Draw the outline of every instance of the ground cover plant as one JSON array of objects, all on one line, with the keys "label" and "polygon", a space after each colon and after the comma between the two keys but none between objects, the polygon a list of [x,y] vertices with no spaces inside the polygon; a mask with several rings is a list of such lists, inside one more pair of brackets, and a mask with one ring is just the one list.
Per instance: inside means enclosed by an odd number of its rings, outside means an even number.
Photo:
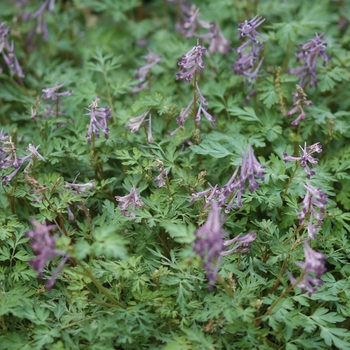
[{"label": "ground cover plant", "polygon": [[342,1],[222,0],[218,1],[62,0],[5,0],[0,3],[0,317],[0,349],[309,349],[350,349],[350,247],[349,242],[350,220],[350,82],[350,2]]}]

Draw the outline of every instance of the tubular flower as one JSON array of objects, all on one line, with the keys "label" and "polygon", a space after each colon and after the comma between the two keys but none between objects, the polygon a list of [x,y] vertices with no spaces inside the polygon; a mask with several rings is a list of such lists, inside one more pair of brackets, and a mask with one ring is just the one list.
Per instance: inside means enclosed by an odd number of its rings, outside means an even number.
[{"label": "tubular flower", "polygon": [[146,65],[137,69],[137,71],[135,77],[138,83],[132,90],[133,95],[134,94],[144,89],[148,86],[149,86],[149,79],[147,79],[147,78],[152,67],[160,62],[162,58],[161,57],[157,55],[149,49],[148,50],[148,55],[144,56],[142,56],[146,61]]},{"label": "tubular flower", "polygon": [[14,169],[12,173],[7,175],[2,178],[2,185],[6,185],[18,172],[23,164],[28,161],[30,161],[35,158],[38,158],[45,162],[45,159],[41,156],[37,150],[40,145],[35,148],[33,141],[28,147],[24,149],[30,153],[23,157],[18,157],[16,152],[17,150],[11,138],[12,137],[8,138],[7,133],[0,141],[2,144],[0,147],[0,170],[7,169],[13,167]]},{"label": "tubular flower", "polygon": [[60,97],[65,96],[71,96],[73,92],[73,90],[69,90],[64,92],[59,92],[57,91],[67,83],[65,81],[64,83],[58,84],[57,83],[52,87],[43,87],[42,90],[43,91],[42,98],[46,100],[52,99],[50,100],[55,101]]},{"label": "tubular flower", "polygon": [[298,117],[291,123],[292,126],[296,126],[301,120],[306,118],[306,115],[303,108],[305,106],[310,106],[313,104],[312,101],[307,101],[306,98],[307,96],[303,90],[299,85],[296,85],[296,92],[291,93],[294,97],[294,108],[285,114],[289,117],[299,111],[300,113]]},{"label": "tubular flower", "polygon": [[[302,203],[302,208],[301,212],[297,213],[299,220],[300,225],[307,218],[307,214],[309,214],[308,221],[308,239],[315,239],[317,230],[321,227],[324,216],[325,208],[327,204],[327,197],[320,188],[316,188],[308,183],[306,183],[305,186],[306,190],[306,194]],[[313,224],[315,220],[318,223]]]},{"label": "tubular flower", "polygon": [[195,233],[196,238],[194,243],[193,250],[196,253],[201,257],[209,284],[209,289],[211,290],[215,284],[222,257],[221,253],[223,250],[223,238],[225,233],[222,229],[222,224],[220,216],[220,208],[215,201],[211,201],[211,208],[206,222]]},{"label": "tubular flower", "polygon": [[128,211],[130,205],[133,211],[134,211],[141,207],[145,205],[141,198],[137,195],[136,189],[134,185],[129,194],[125,196],[116,196],[115,199],[120,202],[119,203],[118,207],[121,209],[122,215],[129,217],[133,219],[136,217],[134,213]]},{"label": "tubular flower", "polygon": [[297,58],[297,62],[303,61],[304,65],[303,66],[296,68],[290,70],[290,73],[298,76],[300,80],[299,85],[304,89],[310,81],[310,87],[315,87],[318,81],[316,69],[318,56],[321,56],[323,63],[323,67],[332,58],[325,53],[326,46],[327,48],[327,43],[321,39],[323,35],[323,33],[319,35],[316,33],[314,38],[309,41],[305,44],[299,45],[301,50],[296,52]]},{"label": "tubular flower", "polygon": [[258,37],[264,40],[266,40],[261,34],[257,32],[256,28],[262,24],[265,20],[257,15],[253,19],[244,21],[244,22],[239,24],[238,27],[239,34],[238,35],[239,40],[246,38],[248,38],[248,41],[244,42],[240,47],[233,49],[238,53],[238,57],[235,64],[232,65],[232,68],[237,75],[241,75],[245,76],[249,78],[248,85],[249,85],[259,76],[258,72],[262,64],[263,60],[260,60],[255,70],[253,71],[255,65],[263,48],[262,43],[258,41]]},{"label": "tubular flower", "polygon": [[206,49],[202,46],[198,44],[185,54],[181,56],[183,57],[178,61],[178,65],[181,72],[176,74],[176,80],[185,79],[188,84],[193,77],[196,72],[202,73],[204,69],[205,65],[204,60],[203,62],[202,56],[206,53]]},{"label": "tubular flower", "polygon": [[[325,265],[326,255],[317,252],[311,249],[311,248],[306,241],[303,246],[305,257],[305,262],[297,261],[294,263],[302,269],[302,279],[298,282],[290,273],[289,276],[292,283],[301,288],[304,294],[307,290],[309,297],[318,290],[314,286],[320,286],[324,283],[320,278],[326,270]],[[315,274],[317,277],[312,277],[314,276],[309,273]]]},{"label": "tubular flower", "polygon": [[32,266],[38,273],[38,278],[42,278],[45,265],[51,260],[52,260],[57,256],[63,256],[63,258],[56,269],[51,278],[46,282],[46,286],[49,292],[54,284],[59,273],[62,269],[67,260],[70,258],[70,255],[63,251],[56,249],[56,240],[57,236],[51,236],[50,231],[56,228],[56,225],[44,225],[40,223],[33,219],[31,222],[34,227],[34,229],[25,233],[25,236],[32,239],[31,246],[36,256],[37,257],[29,261]]},{"label": "tubular flower", "polygon": [[299,146],[302,152],[302,154],[298,157],[289,156],[286,152],[283,153],[284,159],[285,162],[290,161],[300,161],[301,166],[305,169],[307,175],[306,176],[309,180],[312,175],[315,175],[315,172],[311,170],[307,163],[308,162],[314,167],[316,166],[319,160],[316,158],[312,157],[312,154],[316,152],[317,153],[321,153],[322,151],[322,146],[318,143],[312,145],[307,147],[305,142],[304,149],[300,146]]},{"label": "tubular flower", "polygon": [[90,124],[86,135],[89,146],[91,143],[91,138],[93,133],[99,139],[99,130],[103,132],[106,139],[108,139],[109,130],[107,126],[107,122],[111,116],[111,112],[110,107],[97,107],[100,99],[100,95],[98,95],[96,99],[89,105],[89,108],[85,108],[90,112],[83,115],[90,115]]},{"label": "tubular flower", "polygon": [[225,247],[231,245],[231,244],[235,244],[235,246],[229,250],[221,252],[221,255],[224,256],[238,252],[243,253],[248,252],[250,249],[250,243],[251,243],[256,239],[257,235],[256,233],[252,232],[250,232],[250,233],[242,237],[242,233],[241,233],[233,239],[225,241],[223,243]]},{"label": "tubular flower", "polygon": [[249,144],[247,154],[242,154],[242,163],[235,171],[229,180],[224,186],[220,187],[216,184],[214,188],[210,183],[210,189],[202,192],[196,192],[192,194],[193,198],[189,201],[192,202],[199,197],[204,197],[206,202],[205,207],[209,200],[216,200],[219,206],[223,206],[228,201],[229,201],[224,212],[228,213],[236,201],[236,208],[242,207],[242,196],[245,191],[246,181],[248,180],[249,183],[248,188],[251,193],[260,186],[259,185],[255,178],[255,176],[264,181],[263,169],[266,167],[259,163],[255,156],[251,146]]}]

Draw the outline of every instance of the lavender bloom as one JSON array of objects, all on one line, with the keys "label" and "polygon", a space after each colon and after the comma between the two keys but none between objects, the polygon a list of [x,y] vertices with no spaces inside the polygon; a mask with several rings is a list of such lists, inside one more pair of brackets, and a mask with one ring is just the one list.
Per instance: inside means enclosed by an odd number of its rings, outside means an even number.
[{"label": "lavender bloom", "polygon": [[181,59],[178,62],[179,68],[181,72],[176,74],[176,80],[180,80],[185,78],[187,83],[189,83],[196,72],[202,73],[204,69],[205,65],[204,60],[203,62],[202,56],[206,53],[206,49],[199,44],[194,46],[190,51],[183,55]]},{"label": "lavender bloom", "polygon": [[31,153],[23,157],[18,157],[16,152],[16,148],[10,137],[7,141],[6,138],[2,141],[2,145],[0,148],[0,170],[7,169],[14,166],[14,171],[10,174],[2,178],[2,185],[6,185],[18,172],[23,164],[27,161],[36,158],[38,158],[44,161],[46,160],[41,156],[37,150],[40,145],[35,147],[33,142],[25,149]]},{"label": "lavender bloom", "polygon": [[138,131],[140,127],[145,121],[145,120],[151,109],[148,109],[148,110],[139,116],[135,117],[130,117],[130,123],[125,126],[127,129],[134,133]]},{"label": "lavender bloom", "polygon": [[141,199],[137,194],[135,186],[133,186],[129,194],[125,196],[115,196],[115,199],[120,202],[119,203],[118,207],[119,207],[122,213],[122,215],[129,217],[133,219],[136,217],[134,213],[128,211],[128,207],[131,205],[132,210],[134,211],[141,207],[145,205],[143,201]]},{"label": "lavender bloom", "polygon": [[[306,194],[302,203],[302,208],[301,212],[297,213],[299,220],[299,224],[303,223],[309,213],[308,221],[309,219],[308,228],[308,240],[317,238],[316,234],[317,230],[321,227],[324,216],[325,208],[327,204],[327,196],[322,192],[321,188],[316,188],[308,183],[306,183],[305,186],[306,190]],[[314,224],[314,219],[316,220],[317,224]],[[316,210],[317,207],[319,211]]]},{"label": "lavender bloom", "polygon": [[144,89],[149,85],[149,81],[146,80],[150,70],[153,66],[160,62],[162,58],[154,53],[149,49],[148,50],[148,55],[141,57],[146,60],[147,64],[144,66],[140,68],[138,68],[135,77],[139,84],[132,89],[132,93],[134,94],[139,91]]},{"label": "lavender bloom", "polygon": [[[323,281],[319,279],[323,274],[326,270],[325,265],[326,255],[317,252],[311,249],[306,240],[303,246],[305,257],[305,262],[296,261],[295,264],[303,270],[302,275],[302,280],[297,283],[296,279],[291,275],[289,274],[292,284],[295,284],[301,288],[304,294],[307,290],[310,297],[317,289],[313,286],[319,286],[323,284]],[[315,274],[318,278],[313,277],[310,273]]]},{"label": "lavender bloom", "polygon": [[222,229],[222,224],[220,216],[220,209],[216,202],[212,200],[211,204],[211,208],[206,222],[195,233],[196,239],[192,250],[200,256],[204,264],[204,268],[206,271],[206,275],[209,282],[209,289],[211,290],[215,284],[222,257],[221,253],[223,250],[223,238],[225,233]]},{"label": "lavender bloom", "polygon": [[[196,7],[193,3],[189,9],[185,4],[181,3],[180,6],[182,13],[183,24],[177,24],[177,29],[187,38],[193,37],[202,38],[212,38],[214,35],[214,24],[209,22],[204,21],[199,19],[199,15],[200,9]],[[199,34],[200,28],[208,29],[209,32],[205,34]]]},{"label": "lavender bloom", "polygon": [[219,25],[217,21],[214,28],[213,29],[213,37],[211,38],[209,47],[208,52],[213,53],[217,51],[221,53],[226,55],[229,51],[231,42],[224,37],[223,33],[222,33]]},{"label": "lavender bloom", "polygon": [[109,130],[107,126],[107,122],[111,116],[111,112],[110,107],[97,107],[100,99],[100,95],[98,95],[96,99],[89,105],[89,108],[85,108],[90,112],[83,115],[90,115],[90,122],[87,134],[86,135],[89,146],[91,143],[91,139],[93,133],[99,139],[99,129],[103,132],[106,139],[108,139]]},{"label": "lavender bloom", "polygon": [[283,153],[284,159],[285,162],[290,161],[300,161],[301,166],[304,168],[307,174],[306,176],[309,180],[312,175],[315,175],[315,172],[311,170],[307,163],[308,161],[314,168],[317,164],[319,159],[312,157],[313,152],[314,153],[321,153],[322,151],[322,146],[318,143],[314,144],[310,146],[306,147],[306,142],[303,149],[300,145],[299,147],[303,153],[298,157],[289,156],[286,152]]},{"label": "lavender bloom", "polygon": [[285,115],[290,116],[292,115],[298,111],[300,112],[299,116],[293,121],[292,121],[291,125],[296,126],[301,120],[306,118],[306,115],[303,109],[304,106],[310,106],[313,104],[312,101],[307,101],[306,98],[307,96],[303,90],[299,85],[296,85],[296,92],[291,93],[294,97],[294,101],[293,105],[296,106]]},{"label": "lavender bloom", "polygon": [[160,160],[156,158],[156,162],[157,164],[156,168],[159,173],[154,179],[155,182],[158,183],[157,188],[161,188],[165,186],[166,184],[166,179],[168,174],[168,170],[164,169],[164,164]]},{"label": "lavender bloom", "polygon": [[52,99],[50,100],[54,101],[57,101],[58,98],[62,96],[71,96],[73,92],[73,90],[69,90],[64,92],[58,92],[59,89],[67,83],[65,81],[64,83],[58,84],[57,83],[52,87],[43,87],[42,89],[43,93],[42,98],[46,100]]},{"label": "lavender bloom", "polygon": [[228,251],[224,251],[220,253],[223,257],[224,256],[238,252],[243,253],[248,252],[250,249],[250,243],[251,243],[256,239],[257,235],[256,233],[252,232],[250,232],[250,233],[242,237],[242,233],[230,240],[224,241],[223,245],[225,246],[225,247],[235,243],[235,246],[229,250]]},{"label": "lavender bloom", "polygon": [[[10,33],[10,29],[9,28],[5,28],[5,24],[4,22],[0,22],[0,54],[1,52],[5,62],[10,70],[15,74],[16,74],[19,79],[20,83],[25,76],[25,75],[22,69],[14,52],[14,43],[13,39],[10,44],[7,37]],[[2,70],[0,66],[0,71]]]},{"label": "lavender bloom", "polygon": [[[193,104],[194,100],[193,97],[192,99],[188,106],[182,112],[179,117],[176,118],[177,122],[179,126],[179,127],[183,127],[185,123],[185,120]],[[175,133],[174,131],[173,134]]]},{"label": "lavender bloom", "polygon": [[38,273],[38,278],[43,278],[43,271],[46,263],[53,259],[57,256],[63,256],[63,260],[59,264],[52,276],[46,283],[46,288],[50,291],[56,280],[57,276],[62,269],[67,260],[70,258],[70,255],[63,251],[56,249],[56,240],[57,236],[50,236],[49,232],[57,227],[55,225],[51,225],[47,226],[40,223],[33,219],[32,218],[31,222],[34,227],[34,230],[26,232],[25,236],[32,239],[31,246],[36,257],[28,262],[32,265],[32,266]]},{"label": "lavender bloom", "polygon": [[[192,194],[193,198],[189,201],[192,202],[199,197],[204,197],[206,202],[213,200],[217,201],[218,205],[221,206],[225,205],[226,201],[230,200],[226,207],[225,212],[228,213],[231,209],[234,203],[236,202],[236,207],[239,208],[242,206],[242,196],[245,191],[245,186],[247,179],[249,183],[248,187],[251,193],[260,186],[259,185],[255,178],[255,176],[264,181],[263,169],[266,168],[258,162],[250,145],[249,144],[247,155],[242,155],[242,164],[235,171],[227,183],[222,187],[218,188],[216,184],[215,188],[209,184],[211,188],[205,191]],[[238,175],[240,170],[240,175]]]},{"label": "lavender bloom", "polygon": [[238,53],[238,57],[236,63],[231,66],[234,71],[236,75],[241,75],[249,77],[248,86],[259,76],[258,72],[262,63],[261,59],[256,69],[252,73],[252,71],[263,48],[262,44],[259,42],[258,37],[264,40],[266,40],[261,34],[257,32],[256,28],[266,20],[257,15],[252,19],[239,24],[238,27],[239,32],[238,37],[241,40],[248,37],[248,41],[244,42],[240,47],[233,49]]},{"label": "lavender bloom", "polygon": [[66,182],[65,187],[65,188],[70,189],[73,194],[79,194],[86,193],[90,191],[94,191],[95,189],[94,184],[94,180],[90,180],[88,183],[82,184],[70,183]]},{"label": "lavender bloom", "polygon": [[299,84],[303,89],[310,82],[310,87],[315,87],[318,81],[317,78],[316,66],[318,57],[321,56],[323,63],[322,61],[324,67],[328,61],[332,58],[324,52],[327,46],[326,42],[321,40],[324,33],[319,35],[316,33],[314,38],[309,41],[305,44],[299,45],[301,51],[297,51],[297,62],[301,61],[305,64],[303,66],[296,68],[290,70],[290,73],[296,75],[300,78]]},{"label": "lavender bloom", "polygon": [[153,135],[152,132],[151,117],[151,113],[149,117],[148,133],[148,143],[153,143],[154,141]]}]

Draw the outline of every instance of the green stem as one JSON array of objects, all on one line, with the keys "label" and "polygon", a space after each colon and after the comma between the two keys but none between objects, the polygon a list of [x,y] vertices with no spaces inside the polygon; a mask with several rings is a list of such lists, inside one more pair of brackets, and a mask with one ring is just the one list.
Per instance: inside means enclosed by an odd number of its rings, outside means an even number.
[{"label": "green stem", "polygon": [[223,287],[227,293],[230,298],[233,298],[233,292],[221,276],[221,275],[218,274],[217,276],[217,280]]},{"label": "green stem", "polygon": [[107,89],[109,105],[111,109],[112,113],[113,121],[116,125],[117,123],[117,121],[116,116],[114,110],[114,108],[111,96],[110,89],[107,76],[105,70],[103,73]]},{"label": "green stem", "polygon": [[85,268],[85,267],[81,262],[77,260],[77,264],[83,268],[84,272],[83,274],[91,279],[91,280],[101,293],[106,296],[107,299],[115,306],[122,307],[120,308],[126,309],[127,307],[118,301],[111,295],[107,289],[103,287],[99,281],[94,277],[90,269]]}]

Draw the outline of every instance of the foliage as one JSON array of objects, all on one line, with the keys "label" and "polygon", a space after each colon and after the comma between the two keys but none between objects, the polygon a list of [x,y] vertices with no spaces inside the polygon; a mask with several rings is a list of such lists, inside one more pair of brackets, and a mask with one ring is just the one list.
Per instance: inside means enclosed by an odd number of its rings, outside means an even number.
[{"label": "foliage", "polygon": [[[0,4],[0,118],[0,174],[3,184],[0,188],[0,349],[268,349],[350,349],[350,243],[350,196],[349,65],[350,7],[348,1],[232,1],[194,1],[200,11],[191,19],[183,11],[186,1],[95,0],[5,1]],[[213,290],[208,290],[208,267],[192,249],[205,228],[210,230],[211,196],[222,206],[222,216],[215,223],[221,236],[210,239],[241,242],[233,253],[213,257],[220,267]],[[45,270],[33,269],[38,252],[27,232],[33,232],[33,219],[43,225],[55,225],[41,239],[52,239],[56,245],[50,258],[40,251]],[[310,293],[305,293],[302,283],[310,270],[304,252],[306,244],[326,258],[325,271],[314,270],[318,283]],[[237,52],[226,49],[243,47],[245,24],[259,14],[259,18],[252,22],[259,32],[250,37],[252,47],[259,55],[251,66],[243,66],[248,51]],[[194,74],[182,67],[186,80],[176,80],[177,61],[197,45],[202,45]],[[316,32],[326,44],[322,58],[311,68],[303,51]],[[221,49],[214,50],[210,35],[219,29],[210,22],[218,24],[226,40]],[[313,187],[323,192],[315,211],[304,200]],[[314,75],[311,84],[304,79],[301,90],[298,69],[302,64]],[[254,156],[255,170],[244,179],[244,162]],[[236,192],[224,192],[236,169],[238,177]],[[306,147],[320,143],[323,152],[316,155]],[[241,241],[250,231],[257,235],[248,245]],[[53,87],[52,98],[43,98],[44,88]],[[301,115],[296,125],[291,125],[293,112]],[[305,100],[294,100],[296,88]],[[5,45],[4,27],[11,29]],[[46,283],[51,278],[54,283],[51,291]],[[264,47],[254,47],[258,38]],[[193,36],[188,35],[192,25],[195,30]],[[316,174],[305,172],[307,165]],[[190,27],[180,27],[187,19]],[[305,63],[295,59],[304,55]],[[20,165],[16,167],[15,152]]]}]

